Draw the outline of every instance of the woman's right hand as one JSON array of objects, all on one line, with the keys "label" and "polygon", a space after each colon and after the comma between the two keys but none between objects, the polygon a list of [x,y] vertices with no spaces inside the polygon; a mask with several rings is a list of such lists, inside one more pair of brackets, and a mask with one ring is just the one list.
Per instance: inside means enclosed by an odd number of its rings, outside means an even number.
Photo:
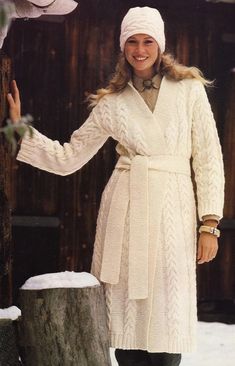
[{"label": "woman's right hand", "polygon": [[14,79],[11,83],[11,93],[9,93],[7,94],[7,98],[9,105],[9,116],[13,124],[14,123],[18,123],[21,118],[21,107],[20,96],[18,88],[15,80]]}]

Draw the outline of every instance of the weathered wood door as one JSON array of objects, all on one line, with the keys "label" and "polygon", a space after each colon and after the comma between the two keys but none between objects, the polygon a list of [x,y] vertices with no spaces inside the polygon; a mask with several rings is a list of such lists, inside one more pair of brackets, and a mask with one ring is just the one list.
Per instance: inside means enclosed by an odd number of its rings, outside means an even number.
[{"label": "weathered wood door", "polygon": [[[8,145],[5,140],[2,133],[0,135],[0,307],[5,307],[12,302],[12,247],[11,222],[10,207],[8,198],[10,195],[12,184],[12,159]],[[2,127],[6,118],[7,112],[6,100],[5,99],[11,74],[11,63],[9,58],[5,55],[3,51],[0,51],[0,127]]]}]

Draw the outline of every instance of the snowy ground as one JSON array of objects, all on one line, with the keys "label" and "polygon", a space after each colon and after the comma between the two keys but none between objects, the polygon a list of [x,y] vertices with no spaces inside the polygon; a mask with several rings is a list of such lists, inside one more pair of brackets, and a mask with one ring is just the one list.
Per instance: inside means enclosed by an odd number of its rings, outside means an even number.
[{"label": "snowy ground", "polygon": [[[193,354],[183,354],[181,366],[235,366],[235,325],[229,325],[221,323],[214,323],[198,322],[198,351]],[[54,287],[71,287],[71,282],[74,287],[81,287],[94,286],[99,284],[94,276],[88,273],[61,272],[63,273],[47,274],[33,277],[26,282],[23,288],[28,290]],[[0,309],[0,318],[9,318],[16,319],[20,314],[20,310],[14,306],[7,309]],[[114,350],[111,349],[112,366],[118,366],[114,356]]]},{"label": "snowy ground", "polygon": [[[229,325],[221,323],[212,323],[198,322],[198,351],[193,354],[184,354],[182,359],[181,366],[235,366],[235,325]],[[111,349],[112,366],[118,366],[114,356],[114,351],[115,350]]]}]

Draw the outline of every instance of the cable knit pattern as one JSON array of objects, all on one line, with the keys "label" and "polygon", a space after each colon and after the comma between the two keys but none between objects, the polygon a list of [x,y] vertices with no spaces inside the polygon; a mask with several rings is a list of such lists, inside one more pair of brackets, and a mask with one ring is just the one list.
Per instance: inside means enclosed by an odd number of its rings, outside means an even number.
[{"label": "cable knit pattern", "polygon": [[98,278],[100,277],[100,272],[102,259],[103,245],[105,234],[107,223],[107,219],[108,217],[107,212],[109,212],[109,208],[111,203],[111,193],[117,183],[119,176],[118,171],[115,169],[109,181],[106,186],[105,190],[103,192],[101,201],[97,220],[95,241],[93,254],[93,258],[94,258],[92,262],[91,273]]},{"label": "cable knit pattern", "polygon": [[127,149],[127,151],[130,151],[131,150],[129,149],[134,147],[132,145],[134,141],[129,139],[129,135],[127,132],[128,127],[127,126],[127,118],[128,112],[125,106],[121,103],[120,102],[120,98],[117,98],[117,110],[118,116],[117,114],[118,122],[118,123],[115,130],[116,130],[116,133],[119,137],[118,141],[123,147]]},{"label": "cable knit pattern", "polygon": [[197,185],[198,209],[200,221],[202,220],[202,216],[208,214],[217,212],[220,217],[222,216],[221,205],[218,206],[218,201],[216,196],[223,198],[224,190],[224,180],[223,163],[220,144],[211,108],[204,89],[200,82],[196,82],[191,93],[191,99],[194,103],[193,110],[192,138],[193,140],[192,150],[193,162],[193,166],[195,173],[195,178]]},{"label": "cable knit pattern", "polygon": [[194,310],[196,307],[196,245],[188,245],[190,244],[193,236],[196,244],[196,232],[195,228],[197,224],[196,217],[196,208],[194,198],[193,186],[191,181],[189,181],[187,177],[183,176],[177,176],[177,187],[180,197],[180,206],[181,218],[183,225],[183,239],[184,247],[183,249],[186,256],[188,283],[188,287],[186,291],[188,292],[189,309],[187,314],[189,327],[188,328],[189,339],[195,339],[196,334],[196,330],[193,325],[196,320],[196,314]]},{"label": "cable knit pattern", "polygon": [[[34,129],[34,134],[32,138],[28,135],[24,137],[17,159],[53,173],[63,175],[70,174],[80,168],[93,156],[110,136],[117,141],[117,151],[122,157],[121,161],[126,163],[117,165],[103,193],[97,221],[96,234],[91,272],[100,280],[105,264],[105,290],[110,336],[110,346],[125,349],[144,349],[150,352],[190,352],[195,349],[197,321],[196,294],[196,212],[200,219],[206,215],[217,215],[220,219],[223,213],[224,185],[223,159],[215,123],[204,87],[197,80],[184,80],[176,82],[163,77],[160,88],[157,103],[152,113],[131,82],[120,94],[108,95],[102,98],[83,125],[71,135],[70,142],[60,146],[59,141],[52,141]],[[143,243],[138,242],[139,248],[149,255],[145,257],[147,268],[146,281],[140,282],[136,297],[130,297],[129,271],[141,268],[140,256],[136,257],[137,264],[129,254],[135,244],[129,245],[131,233],[130,222],[135,228],[135,237],[138,241],[138,226],[135,222],[142,216],[136,215],[131,209],[143,204],[148,215]],[[189,160],[191,156],[196,179],[198,208],[196,204],[190,172]],[[133,172],[133,166],[137,169],[141,169],[139,176],[144,177],[144,181],[137,182],[138,171]],[[146,203],[141,194],[142,186],[147,188]],[[107,236],[115,239],[111,244],[107,240]],[[109,248],[115,248],[119,252],[110,252]],[[142,199],[133,203],[140,194]],[[140,297],[138,291],[147,295]],[[116,266],[114,278],[113,262]],[[109,283],[109,277],[115,279]]]},{"label": "cable knit pattern", "polygon": [[[41,134],[35,129],[33,129],[33,139],[27,133],[22,142],[20,151],[17,157],[18,160],[26,162],[46,171],[56,174],[63,175],[67,175],[72,173],[79,169],[96,154],[98,150],[104,143],[111,133],[109,121],[111,121],[110,112],[110,107],[105,97],[101,103],[95,107],[87,120],[80,128],[73,133],[69,143],[65,143],[62,147],[58,141],[53,141]],[[103,126],[104,124],[109,131],[108,133]],[[35,156],[37,157],[35,161]]]},{"label": "cable knit pattern", "polygon": [[[186,93],[187,91],[184,86],[184,82],[180,80],[179,85],[179,92],[177,96],[177,110],[178,122],[179,120],[178,126],[177,141],[175,141],[175,153],[184,155],[185,153],[185,146],[182,146],[181,141],[189,141],[190,133],[190,129],[185,127],[187,124],[187,109],[186,111],[187,106],[185,103],[186,98],[187,100]],[[187,154],[190,154],[190,149],[187,145]]]},{"label": "cable knit pattern", "polygon": [[[123,248],[122,261],[123,264],[122,269],[120,276],[120,282],[122,282],[122,287],[124,283],[126,283],[125,294],[125,302],[124,307],[125,311],[124,316],[124,334],[126,338],[126,339],[130,339],[132,334],[135,334],[135,330],[136,314],[137,309],[136,305],[136,301],[128,299],[128,255],[129,257],[128,250],[128,246],[124,244]],[[129,212],[126,218],[126,231],[125,235],[127,236],[125,242],[126,243],[128,243],[129,233]]]},{"label": "cable knit pattern", "polygon": [[170,329],[171,337],[177,339],[179,336],[179,316],[180,308],[179,310],[180,303],[179,299],[180,291],[178,269],[178,265],[179,261],[178,256],[178,252],[179,248],[176,246],[178,233],[175,229],[175,220],[174,216],[175,212],[175,201],[177,198],[173,196],[177,190],[175,186],[177,183],[176,178],[174,174],[170,174],[167,180],[166,194],[164,198],[165,203],[163,213],[163,223],[167,223],[167,225],[164,225],[164,232],[163,234],[165,242],[164,243],[165,267],[166,281],[166,288],[168,288],[166,305],[167,307],[167,316],[168,324],[170,324]]}]

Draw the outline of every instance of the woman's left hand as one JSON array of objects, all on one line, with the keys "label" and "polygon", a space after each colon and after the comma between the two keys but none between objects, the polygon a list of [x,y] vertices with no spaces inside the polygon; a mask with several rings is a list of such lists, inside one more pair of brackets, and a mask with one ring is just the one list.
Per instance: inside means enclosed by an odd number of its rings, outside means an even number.
[{"label": "woman's left hand", "polygon": [[14,124],[20,121],[21,117],[21,105],[19,89],[18,88],[15,80],[14,79],[11,83],[11,93],[9,93],[7,94],[7,98],[9,105],[9,116],[13,124]]},{"label": "woman's left hand", "polygon": [[198,251],[197,256],[198,264],[201,264],[213,260],[216,256],[218,249],[218,238],[212,234],[204,232],[202,232],[199,237],[198,246]]}]

